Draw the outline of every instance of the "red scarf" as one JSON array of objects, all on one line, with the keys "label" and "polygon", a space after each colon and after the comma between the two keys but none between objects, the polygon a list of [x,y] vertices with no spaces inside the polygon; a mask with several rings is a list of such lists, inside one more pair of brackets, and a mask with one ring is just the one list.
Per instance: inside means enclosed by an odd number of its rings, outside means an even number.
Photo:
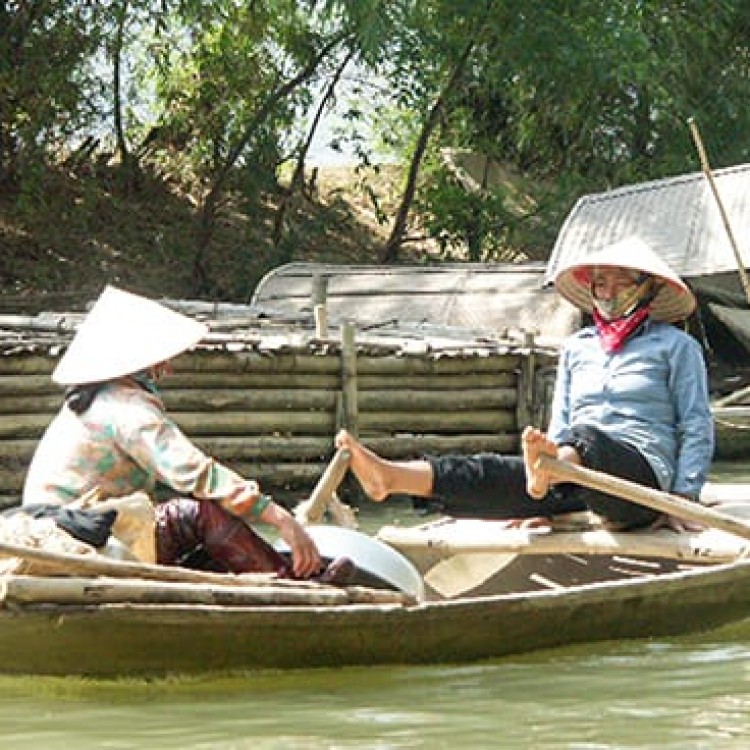
[{"label": "red scarf", "polygon": [[593,317],[600,340],[606,353],[610,354],[620,350],[628,339],[649,316],[649,306],[647,305],[639,308],[627,316],[610,321],[603,318],[597,310],[593,309]]}]

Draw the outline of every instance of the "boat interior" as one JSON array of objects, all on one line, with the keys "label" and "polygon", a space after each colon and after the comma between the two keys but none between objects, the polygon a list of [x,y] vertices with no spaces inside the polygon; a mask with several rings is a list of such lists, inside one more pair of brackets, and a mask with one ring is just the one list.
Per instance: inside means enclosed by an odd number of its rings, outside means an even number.
[{"label": "boat interior", "polygon": [[[735,562],[750,555],[750,542],[732,534],[715,529],[676,532],[670,529],[625,532],[607,529],[592,513],[577,513],[553,519],[548,527],[520,528],[503,521],[439,518],[416,527],[384,526],[376,537],[401,552],[413,562],[424,578],[427,600],[434,600],[561,589],[573,586],[652,577]],[[707,486],[704,502],[721,508],[723,512],[742,518],[750,518],[750,504],[745,483]]]}]

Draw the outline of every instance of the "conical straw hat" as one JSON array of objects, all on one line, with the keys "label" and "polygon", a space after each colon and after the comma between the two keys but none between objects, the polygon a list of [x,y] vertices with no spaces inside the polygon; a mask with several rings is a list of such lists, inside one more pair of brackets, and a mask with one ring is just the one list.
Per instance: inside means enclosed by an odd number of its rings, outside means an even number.
[{"label": "conical straw hat", "polygon": [[591,272],[593,267],[602,266],[619,267],[644,272],[665,281],[650,307],[650,314],[653,319],[669,322],[675,322],[684,320],[691,315],[696,306],[696,300],[692,292],[677,274],[645,243],[637,237],[629,237],[593,253],[561,269],[554,279],[555,286],[559,293],[578,308],[590,313],[593,307],[591,288]]},{"label": "conical straw hat", "polygon": [[193,346],[207,334],[207,326],[148,299],[108,285],[102,293],[78,329],[74,338],[52,375],[54,381],[65,386],[105,381],[133,373],[173,357]]}]

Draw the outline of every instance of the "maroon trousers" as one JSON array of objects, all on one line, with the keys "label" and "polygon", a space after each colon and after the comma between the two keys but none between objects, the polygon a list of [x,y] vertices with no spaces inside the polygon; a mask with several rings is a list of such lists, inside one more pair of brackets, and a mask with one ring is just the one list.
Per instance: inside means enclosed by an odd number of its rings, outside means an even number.
[{"label": "maroon trousers", "polygon": [[158,563],[198,569],[232,573],[263,572],[275,573],[283,577],[291,577],[291,563],[246,524],[212,501],[180,497],[156,505],[156,546]]}]

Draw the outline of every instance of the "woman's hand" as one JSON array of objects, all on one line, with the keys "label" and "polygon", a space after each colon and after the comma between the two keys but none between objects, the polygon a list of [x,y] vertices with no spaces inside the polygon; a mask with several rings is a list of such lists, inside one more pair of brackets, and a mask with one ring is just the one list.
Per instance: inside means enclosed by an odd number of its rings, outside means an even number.
[{"label": "woman's hand", "polygon": [[294,575],[298,578],[308,578],[319,573],[322,566],[321,557],[314,542],[310,536],[289,512],[272,502],[260,516],[260,520],[274,526],[291,550]]}]

